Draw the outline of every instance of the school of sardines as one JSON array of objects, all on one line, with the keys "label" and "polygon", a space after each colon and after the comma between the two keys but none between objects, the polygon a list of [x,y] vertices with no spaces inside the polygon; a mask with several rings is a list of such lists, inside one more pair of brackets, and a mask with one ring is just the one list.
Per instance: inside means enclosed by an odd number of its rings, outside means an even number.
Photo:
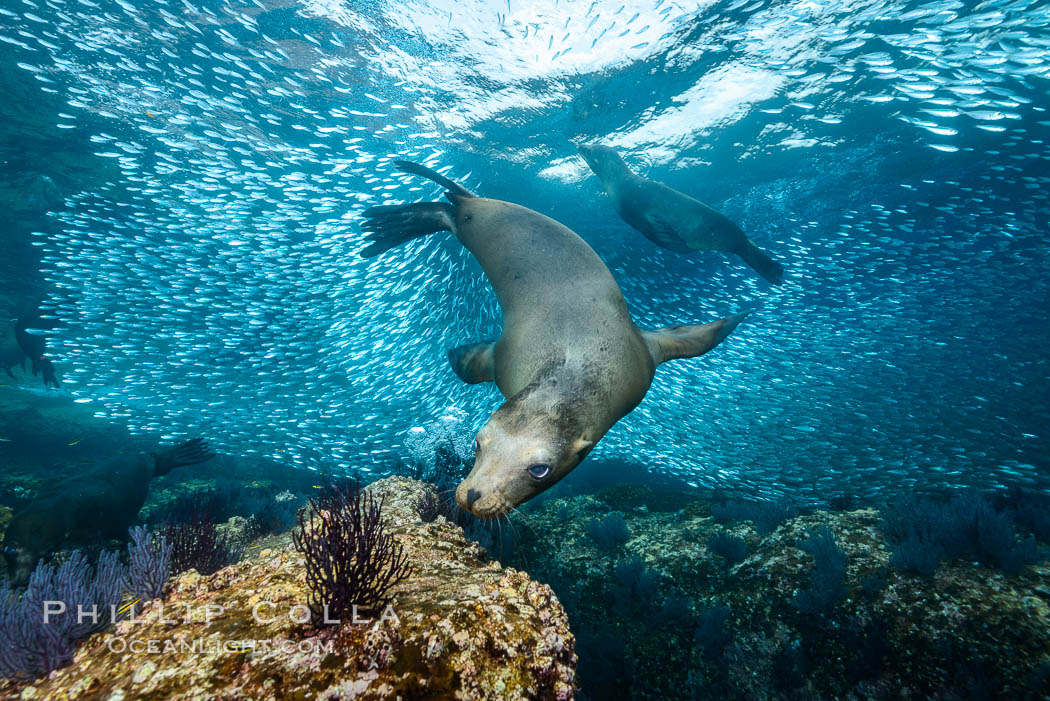
[{"label": "school of sardines", "polygon": [[[594,456],[623,457],[690,483],[769,498],[819,501],[833,494],[956,484],[1050,486],[1034,463],[1042,445],[1046,361],[996,320],[1008,315],[1031,334],[1044,334],[1047,281],[1039,272],[1050,204],[1050,5],[1035,0],[774,2],[541,2],[526,16],[509,3],[415,3],[362,7],[318,0],[287,8],[259,1],[20,0],[0,6],[0,40],[45,93],[63,98],[55,139],[80,136],[87,157],[104,164],[105,185],[64,191],[57,230],[36,235],[52,297],[43,316],[63,322],[49,342],[65,391],[138,432],[179,437],[204,426],[216,449],[316,469],[327,462],[381,475],[417,426],[451,416],[471,435],[498,402],[494,392],[472,392],[450,372],[444,350],[498,333],[499,310],[487,282],[456,241],[435,238],[406,243],[396,256],[362,257],[361,213],[370,206],[437,198],[435,185],[396,171],[394,160],[420,162],[483,194],[521,204],[564,222],[589,242],[611,268],[638,323],[650,328],[755,309],[749,322],[718,348],[719,362],[667,367],[643,403],[605,438]],[[656,232],[646,240],[617,217],[579,145],[608,143],[639,172],[709,202],[784,266],[783,284],[772,286],[740,259],[715,253],[681,256]]]}]

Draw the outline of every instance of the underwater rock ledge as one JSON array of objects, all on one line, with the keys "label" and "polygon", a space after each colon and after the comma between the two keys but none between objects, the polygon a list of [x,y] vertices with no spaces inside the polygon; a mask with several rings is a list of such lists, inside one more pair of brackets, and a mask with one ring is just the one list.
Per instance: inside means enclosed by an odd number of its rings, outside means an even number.
[{"label": "underwater rock ledge", "polygon": [[[414,504],[430,485],[394,476],[371,484],[367,489],[384,500],[383,523],[405,550],[414,571],[395,587],[392,609],[398,618],[315,628],[292,621],[292,607],[309,601],[304,569],[287,533],[269,547],[258,547],[250,558],[205,577],[191,571],[172,580],[166,587],[162,610],[155,606],[137,614],[140,624],[123,621],[83,643],[72,664],[27,687],[0,686],[0,697],[63,699],[155,699],[188,698],[264,699],[427,698],[571,699],[574,695],[576,655],[566,613],[550,588],[496,562],[486,562],[484,551],[443,518],[431,523],[420,523]],[[210,606],[221,606],[225,611],[206,622]],[[261,606],[257,620],[251,610],[261,602],[273,602]]]},{"label": "underwater rock ledge", "polygon": [[[1013,575],[961,558],[945,559],[930,576],[911,573],[892,564],[894,547],[885,533],[884,515],[870,507],[836,512],[818,510],[796,515],[785,509],[762,529],[759,509],[733,515],[718,512],[720,503],[704,495],[654,491],[644,485],[617,485],[595,493],[549,501],[529,513],[531,531],[544,536],[518,542],[518,555],[535,565],[529,572],[552,585],[568,611],[575,635],[581,693],[593,699],[744,699],[755,701],[818,699],[887,700],[1050,699],[1050,562],[1040,560]],[[616,515],[621,538],[609,538],[611,517]]]}]

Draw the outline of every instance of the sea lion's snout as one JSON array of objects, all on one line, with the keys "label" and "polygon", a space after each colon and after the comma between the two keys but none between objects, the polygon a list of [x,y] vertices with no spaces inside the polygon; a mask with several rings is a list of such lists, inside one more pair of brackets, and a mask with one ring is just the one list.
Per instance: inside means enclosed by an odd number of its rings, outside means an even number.
[{"label": "sea lion's snout", "polygon": [[[548,421],[546,415],[528,408],[529,398],[520,398],[498,409],[479,433],[475,441],[475,457],[473,469],[457,488],[456,500],[459,507],[479,517],[489,519],[499,518],[553,485],[576,466],[595,442],[570,435],[559,435],[559,425]],[[539,402],[545,406],[546,398]]]},{"label": "sea lion's snout", "polygon": [[456,500],[459,507],[480,518],[493,519],[504,515],[545,488],[550,469],[547,465],[545,445],[534,436],[504,429],[499,418],[494,418],[479,433],[475,443],[475,458],[472,470],[456,489]]},{"label": "sea lion's snout", "polygon": [[624,166],[622,160],[613,148],[599,144],[579,144],[578,148],[579,152],[592,171],[604,179]]},{"label": "sea lion's snout", "polygon": [[485,493],[469,485],[470,477],[457,487],[456,496],[456,502],[460,508],[480,518],[496,518],[503,515],[514,506],[505,500],[499,491],[489,491]]},{"label": "sea lion's snout", "polygon": [[589,144],[582,143],[578,145],[578,151],[588,165],[593,168],[594,164],[594,146]]}]

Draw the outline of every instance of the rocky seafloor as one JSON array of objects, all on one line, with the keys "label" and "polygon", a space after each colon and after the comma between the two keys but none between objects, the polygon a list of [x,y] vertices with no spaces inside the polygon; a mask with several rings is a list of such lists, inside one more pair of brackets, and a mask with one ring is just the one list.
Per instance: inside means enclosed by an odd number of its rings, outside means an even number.
[{"label": "rocky seafloor", "polygon": [[[599,488],[563,498],[566,484],[523,508],[513,522],[514,542],[494,542],[470,522],[467,531],[490,545],[488,554],[445,517],[459,518],[454,509],[425,524],[416,505],[432,486],[402,477],[383,479],[368,488],[385,497],[385,523],[409,556],[414,573],[394,589],[393,607],[399,620],[316,628],[291,620],[291,608],[309,599],[300,556],[287,532],[245,539],[238,562],[206,577],[191,571],[169,581],[162,601],[167,622],[160,622],[157,608],[138,613],[143,623],[122,622],[82,643],[71,665],[31,684],[0,681],[0,698],[156,699],[423,698],[748,699],[1050,699],[1050,567],[1044,559],[1010,573],[965,559],[946,559],[929,574],[912,574],[892,562],[895,545],[886,535],[885,513],[870,509],[812,511],[770,524],[718,515],[718,497],[661,487],[655,482]],[[154,445],[98,424],[89,407],[73,404],[68,396],[0,387],[3,471],[0,492],[16,510],[55,479],[103,464],[115,452]],[[149,519],[185,494],[215,488],[218,475],[251,486],[256,479],[308,495],[315,480],[222,456],[197,468],[183,468],[155,481],[140,517]],[[592,526],[613,514],[622,517],[622,540],[597,541]],[[261,601],[274,601],[274,620],[254,621],[250,609]],[[834,546],[821,550],[809,542],[826,528]],[[224,614],[205,623],[208,605],[224,607]],[[171,652],[169,642],[196,644]],[[0,507],[0,526],[11,516]],[[711,544],[721,535],[724,549]]]},{"label": "rocky seafloor", "polygon": [[[461,529],[440,518],[431,523],[421,523],[414,504],[429,486],[396,476],[373,483],[368,490],[384,499],[383,522],[410,559],[412,575],[395,586],[391,608],[397,620],[388,616],[318,628],[295,622],[293,608],[310,599],[301,559],[287,534],[253,546],[250,557],[206,577],[190,571],[170,581],[161,600],[137,616],[142,622],[123,621],[83,643],[71,664],[28,686],[0,686],[0,696],[33,699],[397,699],[570,699],[574,693],[575,643],[564,611],[550,589],[522,573],[487,561],[481,547],[465,539]],[[251,611],[263,601],[258,619]]]},{"label": "rocky seafloor", "polygon": [[[709,499],[656,493],[639,485],[608,488],[595,494],[551,501],[532,511],[520,529],[515,558],[530,565],[532,575],[552,585],[568,611],[576,640],[583,699],[1050,699],[1050,567],[1044,560],[1013,576],[964,560],[943,563],[932,576],[907,573],[890,564],[892,547],[883,531],[883,516],[877,510],[818,511],[788,519],[764,536],[748,521],[717,522]],[[806,541],[827,526],[846,564],[841,582],[822,582]],[[600,547],[586,527],[611,513],[621,513],[630,535],[614,549]],[[710,538],[721,532],[744,540],[747,554],[734,564],[711,549]]]}]

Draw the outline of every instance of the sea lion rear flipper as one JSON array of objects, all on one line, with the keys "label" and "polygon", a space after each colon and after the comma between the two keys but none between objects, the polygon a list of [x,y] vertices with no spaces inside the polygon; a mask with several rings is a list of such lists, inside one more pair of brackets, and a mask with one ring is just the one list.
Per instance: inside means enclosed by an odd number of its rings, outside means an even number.
[{"label": "sea lion rear flipper", "polygon": [[55,388],[59,388],[60,384],[57,378],[53,363],[48,358],[40,357],[40,368],[45,388],[48,388],[52,386]]},{"label": "sea lion rear flipper", "polygon": [[450,204],[434,202],[423,202],[403,205],[371,207],[362,213],[366,220],[362,227],[367,233],[365,238],[370,244],[359,253],[363,257],[374,257],[410,240],[441,231],[451,231],[454,220],[454,208]]},{"label": "sea lion rear flipper", "polygon": [[451,366],[459,378],[469,384],[494,381],[493,341],[462,345],[450,350],[448,354]]},{"label": "sea lion rear flipper", "polygon": [[654,331],[643,331],[642,334],[657,365],[670,360],[697,357],[711,350],[729,335],[733,330],[750,312],[746,311],[707,324],[670,327]]},{"label": "sea lion rear flipper", "polygon": [[400,160],[393,162],[398,170],[424,177],[446,188],[450,194],[462,197],[476,197],[476,195],[464,187],[435,171],[425,166],[410,161]]},{"label": "sea lion rear flipper", "polygon": [[737,252],[745,262],[770,283],[776,285],[782,284],[784,270],[782,265],[773,259],[766,253],[748,240],[743,248]]},{"label": "sea lion rear flipper", "polygon": [[204,462],[215,456],[208,444],[203,438],[195,438],[178,445],[159,451],[153,455],[155,462],[153,477],[163,476],[175,468]]}]

